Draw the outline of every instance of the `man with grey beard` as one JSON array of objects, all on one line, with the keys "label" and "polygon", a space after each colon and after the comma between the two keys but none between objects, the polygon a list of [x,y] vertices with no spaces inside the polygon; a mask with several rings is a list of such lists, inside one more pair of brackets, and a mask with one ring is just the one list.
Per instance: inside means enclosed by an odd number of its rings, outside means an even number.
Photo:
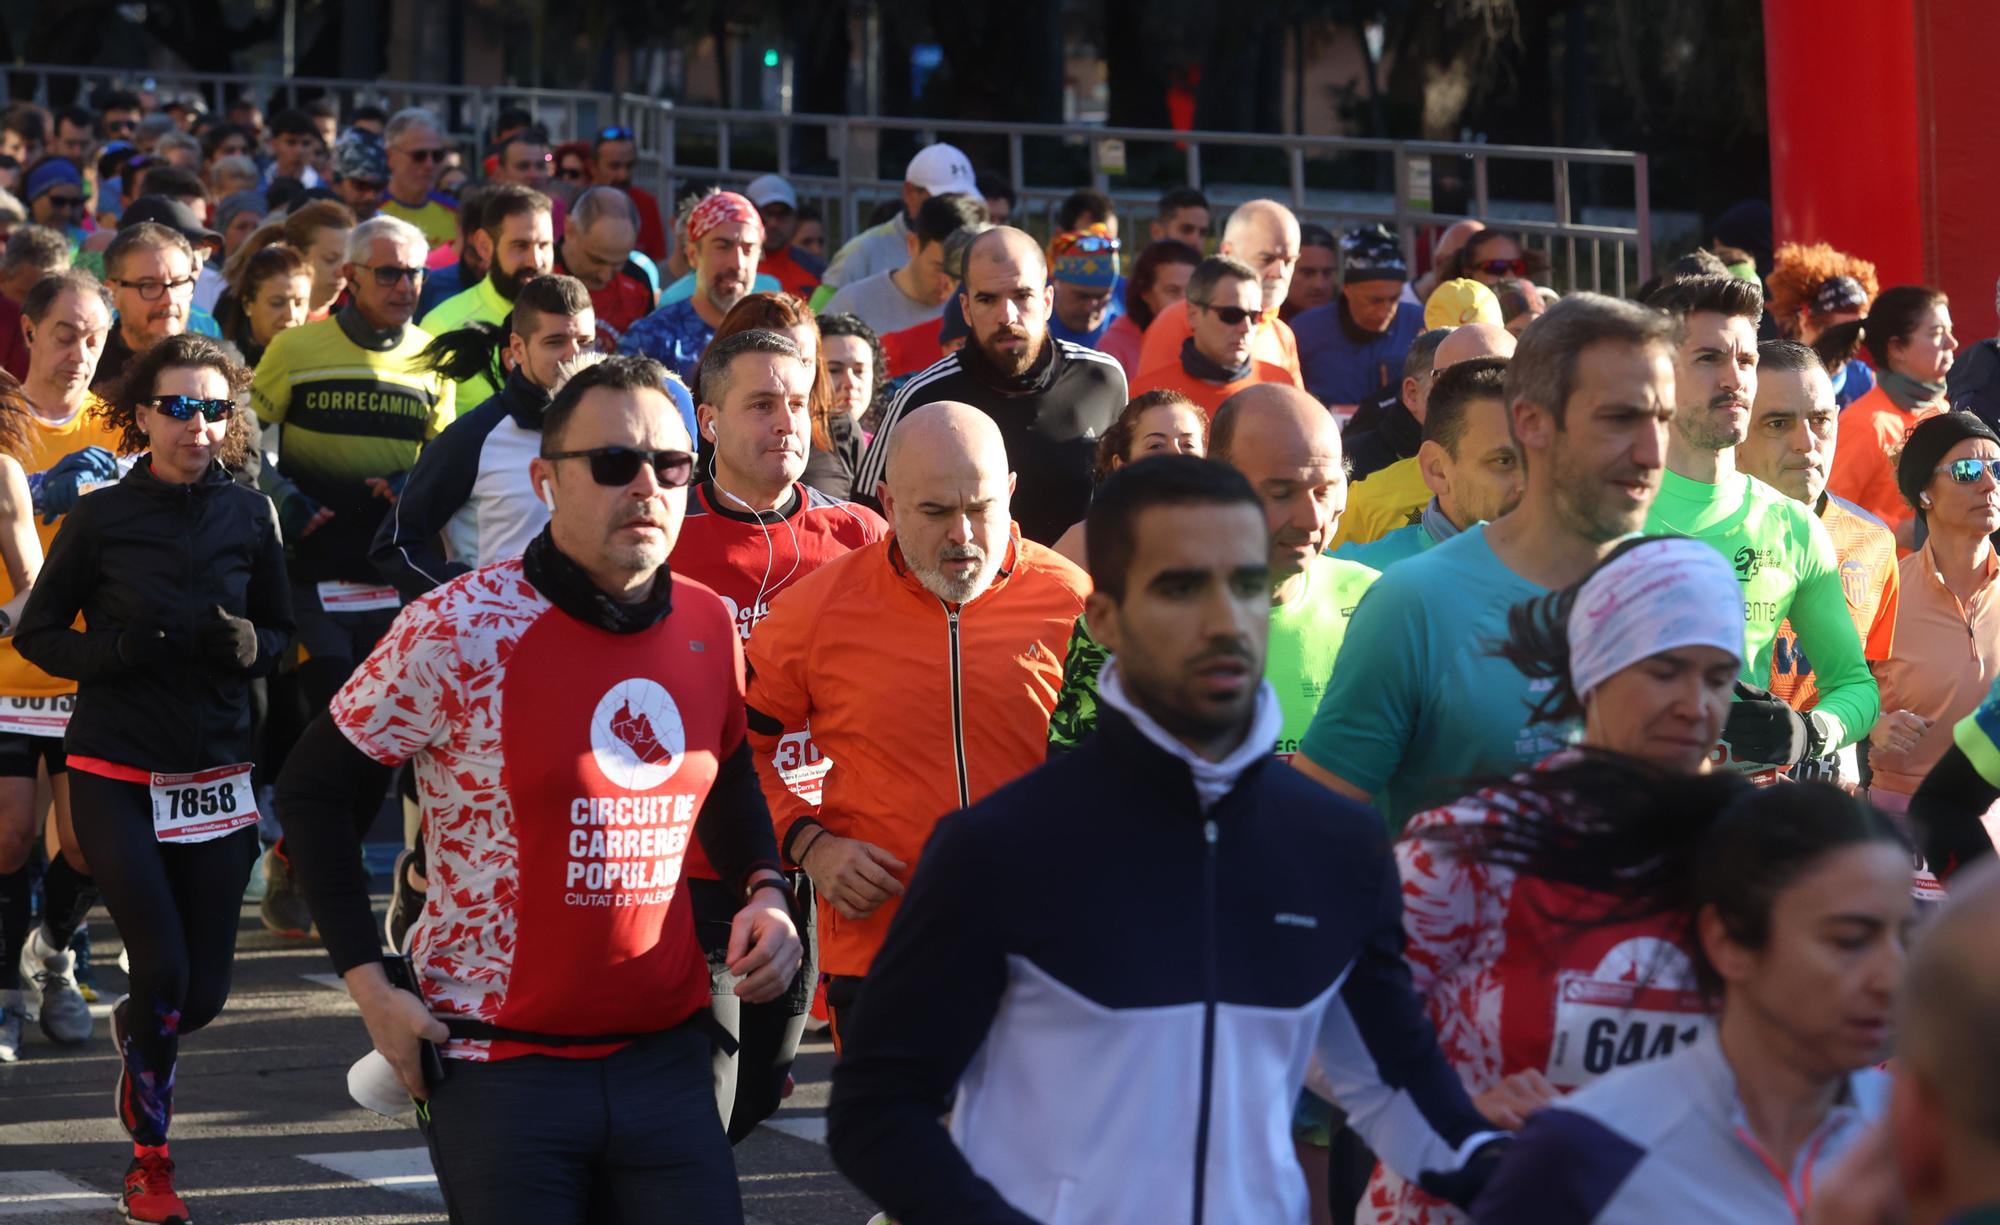
[{"label": "man with grey beard", "polygon": [[[1091,585],[1083,572],[1049,549],[1024,539],[1010,516],[1015,481],[1001,430],[989,415],[968,404],[940,401],[905,413],[885,457],[885,477],[876,491],[894,534],[827,562],[783,591],[747,644],[749,729],[785,862],[805,869],[818,895],[822,964],[836,1039],[938,818],[976,801],[1042,763],[1070,631]],[[816,806],[787,786],[783,776],[786,730],[807,727],[820,754],[830,762]]]}]

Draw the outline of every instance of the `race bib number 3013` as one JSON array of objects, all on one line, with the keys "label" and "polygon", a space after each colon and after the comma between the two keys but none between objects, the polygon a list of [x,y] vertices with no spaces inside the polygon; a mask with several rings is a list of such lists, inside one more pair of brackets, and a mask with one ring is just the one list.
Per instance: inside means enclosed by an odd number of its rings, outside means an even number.
[{"label": "race bib number 3013", "polygon": [[31,736],[60,738],[65,731],[76,701],[76,696],[72,693],[45,697],[0,697],[0,733]]},{"label": "race bib number 3013", "polygon": [[258,817],[252,781],[252,766],[244,763],[191,774],[151,774],[150,791],[155,838],[164,843],[194,843],[218,838],[255,823]]}]

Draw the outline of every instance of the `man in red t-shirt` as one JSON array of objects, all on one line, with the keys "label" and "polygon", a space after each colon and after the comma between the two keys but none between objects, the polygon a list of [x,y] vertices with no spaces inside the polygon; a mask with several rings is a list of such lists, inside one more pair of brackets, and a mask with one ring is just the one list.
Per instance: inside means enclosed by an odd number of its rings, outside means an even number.
[{"label": "man in red t-shirt", "polygon": [[[471,571],[412,603],[293,750],[280,783],[280,812],[320,930],[379,1051],[409,1095],[424,1100],[431,1157],[454,1218],[489,1221],[596,1219],[736,1220],[741,1210],[733,1162],[713,1111],[708,972],[680,880],[684,850],[697,838],[744,902],[732,917],[725,958],[744,1001],[772,1000],[796,976],[802,955],[746,730],[742,644],[723,600],[665,565],[683,521],[694,451],[655,361],[615,357],[579,372],[550,405],[531,475],[551,509],[550,525],[520,557]],[[392,768],[407,760],[416,771],[434,889],[409,938],[409,991],[392,986],[384,970],[352,811],[379,803]],[[425,1074],[423,1042],[437,1043],[450,1072]]]},{"label": "man in red t-shirt", "polygon": [[[800,483],[811,444],[812,424],[808,402],[815,373],[790,337],[755,329],[711,343],[700,366],[698,419],[714,461],[690,493],[688,515],[670,560],[675,577],[697,580],[720,594],[746,644],[776,597],[827,562],[888,535],[887,522],[868,508],[832,499]],[[718,1021],[737,1038],[741,1049],[735,1058],[719,1058],[718,1106],[733,1141],[739,1142],[776,1109],[804,1026],[816,975],[802,974],[788,998],[754,1006],[738,999],[723,955],[737,899],[693,846],[684,867],[697,930],[709,955],[712,1004]],[[831,767],[805,727],[786,728],[768,765],[793,794],[818,809],[822,779]],[[811,965],[811,908],[804,905],[793,915],[805,936]]]},{"label": "man in red t-shirt", "polygon": [[577,277],[589,291],[597,325],[598,348],[605,353],[615,352],[625,330],[654,309],[655,295],[650,282],[631,260],[639,229],[638,213],[629,196],[614,187],[593,187],[579,194],[571,206],[568,225],[558,246],[555,271]]},{"label": "man in red t-shirt", "polygon": [[658,263],[667,259],[667,244],[658,201],[652,194],[632,184],[632,174],[637,158],[636,145],[631,130],[620,125],[601,129],[593,143],[592,179],[595,184],[615,187],[629,196],[638,212],[638,249]]},{"label": "man in red t-shirt", "polygon": [[746,186],[745,194],[759,210],[765,229],[765,243],[759,271],[777,279],[784,291],[806,300],[819,285],[825,262],[792,245],[799,225],[798,199],[792,186],[780,176],[773,174],[759,177]]}]

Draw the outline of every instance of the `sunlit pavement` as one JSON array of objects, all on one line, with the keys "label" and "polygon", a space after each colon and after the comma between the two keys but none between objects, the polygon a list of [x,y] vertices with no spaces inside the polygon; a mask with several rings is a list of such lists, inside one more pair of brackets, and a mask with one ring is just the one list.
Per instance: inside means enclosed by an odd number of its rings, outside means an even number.
[{"label": "sunlit pavement", "polygon": [[[445,1219],[420,1136],[415,1129],[356,1107],[345,1091],[345,1072],[369,1047],[364,1027],[317,944],[274,937],[261,928],[254,905],[245,907],[231,999],[221,1018],[183,1043],[172,1140],[178,1187],[198,1222],[335,1222],[377,1225]],[[123,988],[112,925],[100,909],[91,923],[100,990],[97,1031],[84,1047],[56,1048],[30,1023],[20,1062],[0,1067],[0,1222],[47,1225],[115,1220],[115,1193],[131,1150],[110,1109],[116,1071],[105,1013]],[[873,1210],[834,1170],[821,1140],[831,1046],[809,1043],[795,1071],[799,1088],[777,1117],[735,1150],[749,1225],[864,1225]]]}]

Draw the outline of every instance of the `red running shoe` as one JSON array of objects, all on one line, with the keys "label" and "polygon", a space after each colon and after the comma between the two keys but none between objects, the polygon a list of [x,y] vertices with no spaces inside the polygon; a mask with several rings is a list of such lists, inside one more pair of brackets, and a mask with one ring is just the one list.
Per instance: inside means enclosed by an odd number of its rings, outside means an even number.
[{"label": "red running shoe", "polygon": [[135,1155],[125,1175],[119,1206],[125,1220],[133,1225],[191,1225],[192,1219],[184,1202],[173,1190],[174,1165],[165,1146],[140,1149]]}]

